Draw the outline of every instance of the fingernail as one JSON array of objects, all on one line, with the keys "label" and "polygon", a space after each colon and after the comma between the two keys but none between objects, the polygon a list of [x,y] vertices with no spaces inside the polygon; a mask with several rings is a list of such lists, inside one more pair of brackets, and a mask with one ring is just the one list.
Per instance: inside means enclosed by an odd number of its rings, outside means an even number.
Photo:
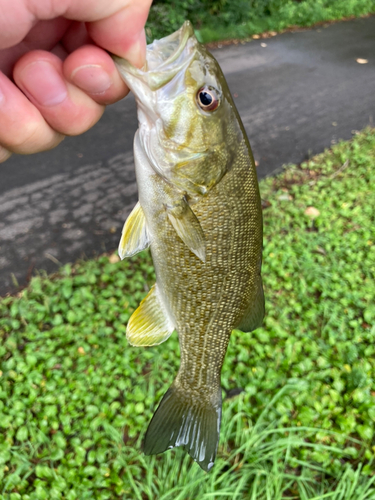
[{"label": "fingernail", "polygon": [[54,66],[47,61],[36,61],[38,62],[31,63],[23,69],[20,75],[21,83],[29,94],[42,106],[53,106],[59,104],[64,101],[68,94],[66,85],[62,78]]},{"label": "fingernail", "polygon": [[81,89],[91,94],[99,94],[105,92],[112,84],[112,80],[108,73],[99,65],[93,64],[77,67],[71,74],[71,78],[74,84],[78,86]]}]

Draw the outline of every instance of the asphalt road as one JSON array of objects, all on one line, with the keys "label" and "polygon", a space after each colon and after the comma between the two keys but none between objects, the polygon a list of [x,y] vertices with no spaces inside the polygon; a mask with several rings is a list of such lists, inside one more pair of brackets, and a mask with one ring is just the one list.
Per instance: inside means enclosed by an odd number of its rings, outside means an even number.
[{"label": "asphalt road", "polygon": [[[224,47],[212,51],[221,65],[244,123],[257,161],[259,178],[281,170],[283,164],[300,162],[330,146],[341,138],[350,139],[353,130],[358,130],[375,121],[375,16],[294,33],[285,33],[269,39]],[[137,125],[134,99],[130,97],[108,108],[101,120],[93,129],[80,137],[68,138],[55,150],[31,156],[14,156],[0,167],[0,294],[16,291],[15,279],[23,286],[37,270],[56,271],[61,263],[71,262],[81,257],[90,257],[117,248],[123,222],[138,199],[133,165],[132,142]],[[367,64],[358,64],[357,58],[369,60]]]}]

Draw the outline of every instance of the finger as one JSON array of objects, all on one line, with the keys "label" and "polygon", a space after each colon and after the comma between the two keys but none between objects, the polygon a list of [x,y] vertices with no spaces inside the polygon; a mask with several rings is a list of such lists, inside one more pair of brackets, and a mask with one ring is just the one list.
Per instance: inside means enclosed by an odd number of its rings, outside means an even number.
[{"label": "finger", "polygon": [[53,19],[60,16],[71,20],[88,22],[88,33],[96,43],[106,49],[130,60],[133,64],[142,65],[144,60],[145,48],[145,39],[143,30],[151,3],[151,0],[86,0],[33,0],[25,2],[18,0],[0,0],[0,48],[10,47],[22,41],[37,20]]},{"label": "finger", "polygon": [[[37,22],[21,43],[9,48],[1,50],[0,55],[0,70],[10,78],[12,77],[13,67],[16,61],[26,53],[29,51],[38,49],[47,50],[52,50],[67,31],[72,22],[66,19],[60,18],[59,18],[48,21],[43,21]],[[2,35],[0,30],[0,41],[1,41]],[[1,21],[0,23],[0,28],[1,30]]]},{"label": "finger", "polygon": [[[40,17],[34,15],[28,8],[28,2],[17,0],[1,0],[0,5],[0,49],[5,49],[19,44],[24,45],[35,45],[47,49],[50,41],[54,44],[62,37],[73,21],[63,16],[63,12],[57,12],[53,15]],[[46,0],[39,2],[46,4]]]},{"label": "finger", "polygon": [[[53,148],[63,140],[63,136],[51,129],[37,109],[30,102],[25,96],[7,77],[0,72],[0,143],[2,147],[9,151],[24,154],[34,153]],[[7,152],[1,152],[4,159],[7,155]]]},{"label": "finger", "polygon": [[140,0],[136,1],[127,2],[127,6],[120,11],[108,17],[87,25],[88,32],[92,39],[100,46],[128,60],[133,64],[140,67],[144,64],[146,49],[146,39],[144,29],[151,3],[151,0]]},{"label": "finger", "polygon": [[69,54],[71,53],[80,47],[87,45],[92,44],[92,41],[87,32],[85,23],[73,21],[63,37],[62,36],[61,42]]},{"label": "finger", "polygon": [[68,56],[63,65],[63,70],[65,78],[88,94],[94,100],[100,104],[109,104],[117,101],[124,97],[129,91],[118,72],[111,57],[103,50],[93,45],[88,45],[78,49]]},{"label": "finger", "polygon": [[56,55],[43,51],[33,51],[22,57],[17,63],[14,69],[14,78],[15,82],[39,111],[50,126],[55,130],[65,135],[78,135],[92,127],[99,120],[105,108],[98,104],[84,92],[69,82],[64,78],[62,61]]},{"label": "finger", "polygon": [[0,145],[0,163],[2,163],[6,161],[12,154],[10,151]]}]

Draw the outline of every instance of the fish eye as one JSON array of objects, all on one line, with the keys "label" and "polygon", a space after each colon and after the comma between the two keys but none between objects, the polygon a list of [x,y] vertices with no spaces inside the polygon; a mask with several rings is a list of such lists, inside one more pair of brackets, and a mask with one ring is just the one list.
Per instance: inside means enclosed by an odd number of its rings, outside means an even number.
[{"label": "fish eye", "polygon": [[218,93],[214,88],[209,86],[205,86],[200,89],[197,93],[197,101],[200,108],[205,111],[214,111],[219,106],[220,102],[219,98]]}]

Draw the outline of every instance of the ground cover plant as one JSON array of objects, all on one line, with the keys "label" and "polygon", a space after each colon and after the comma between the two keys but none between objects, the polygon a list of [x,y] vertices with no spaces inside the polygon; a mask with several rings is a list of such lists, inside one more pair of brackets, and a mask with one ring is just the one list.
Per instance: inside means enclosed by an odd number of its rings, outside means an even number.
[{"label": "ground cover plant", "polygon": [[351,17],[357,17],[369,14],[375,13],[375,0],[185,0],[181,1],[171,0],[154,0],[149,17],[146,31],[149,41],[163,37],[177,30],[183,23],[187,19],[191,20],[196,29],[196,33],[199,40],[205,43],[219,40],[248,38],[255,34],[266,32],[278,32],[293,26],[302,27],[311,26],[317,23]]},{"label": "ground cover plant", "polygon": [[59,275],[36,277],[19,295],[0,299],[0,500],[135,499],[139,500],[236,499],[364,500],[375,499],[375,355],[375,129],[368,130],[299,166],[288,166],[281,175],[261,182],[265,228],[263,277],[268,308],[263,327],[250,334],[233,333],[223,369],[222,384],[227,397],[223,405],[223,422],[217,460],[211,473],[205,474],[180,448],[156,457],[144,457],[141,451],[142,436],[159,400],[174,378],[180,361],[177,334],[160,346],[145,349],[129,347],[125,335],[128,318],[155,280],[149,253],[118,263],[115,255],[63,267]]}]

